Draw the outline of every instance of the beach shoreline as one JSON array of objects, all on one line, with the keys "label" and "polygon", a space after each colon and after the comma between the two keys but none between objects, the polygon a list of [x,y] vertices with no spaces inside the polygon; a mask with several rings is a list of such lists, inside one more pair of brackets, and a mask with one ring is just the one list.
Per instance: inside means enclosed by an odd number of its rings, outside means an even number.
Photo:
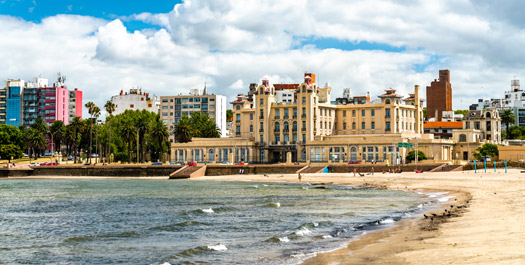
[{"label": "beach shoreline", "polygon": [[[426,218],[422,214],[398,221],[390,228],[373,231],[358,237],[346,246],[333,251],[317,254],[301,263],[306,265],[321,264],[516,264],[525,262],[525,227],[521,221],[525,216],[523,212],[519,212],[520,206],[525,206],[525,200],[520,195],[525,189],[524,178],[518,169],[510,169],[506,174],[502,172],[494,173],[463,171],[456,172],[384,174],[367,175],[363,177],[353,177],[353,174],[302,174],[302,182],[317,184],[334,184],[362,186],[370,186],[383,189],[423,190],[433,192],[448,192],[447,196],[454,196],[448,202],[442,202],[440,206],[424,214],[430,217]],[[209,176],[198,178],[197,180],[250,181],[265,182],[299,182],[297,174],[273,174],[264,176],[254,175]],[[490,209],[506,209],[493,215]],[[502,218],[508,222],[501,222]]]}]

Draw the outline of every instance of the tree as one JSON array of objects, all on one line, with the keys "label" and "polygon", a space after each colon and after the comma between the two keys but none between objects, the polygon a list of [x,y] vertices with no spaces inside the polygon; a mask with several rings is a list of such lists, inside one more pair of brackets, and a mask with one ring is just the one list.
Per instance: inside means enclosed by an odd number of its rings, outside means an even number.
[{"label": "tree", "polygon": [[38,130],[33,128],[29,128],[26,132],[24,139],[27,145],[31,152],[28,155],[31,157],[37,158],[40,153],[41,150],[46,148],[47,146],[47,142],[42,132]]},{"label": "tree", "polygon": [[73,149],[75,153],[74,158],[74,163],[76,163],[77,159],[77,154],[79,154],[79,147],[80,145],[78,139],[79,134],[83,129],[83,124],[80,118],[76,116],[77,117],[74,117],[72,121],[69,125],[71,128],[72,133],[73,131],[74,138],[73,145]]},{"label": "tree", "polygon": [[49,129],[49,135],[50,135],[56,151],[60,152],[61,148],[61,143],[65,129],[65,127],[64,123],[60,120],[54,120]]},{"label": "tree", "polygon": [[42,118],[38,117],[35,121],[31,126],[31,128],[38,130],[40,132],[45,135],[46,134],[47,134],[49,128],[48,127],[48,126]]},{"label": "tree", "polygon": [[474,157],[479,160],[482,160],[483,157],[494,157],[499,155],[498,148],[498,146],[493,144],[487,143],[482,146],[477,148],[478,153],[474,153]]},{"label": "tree", "polygon": [[190,142],[193,136],[194,131],[190,120],[187,116],[188,115],[184,115],[180,121],[175,125],[174,130],[175,137],[177,141],[181,143]]},{"label": "tree", "polygon": [[106,124],[107,124],[109,128],[108,147],[108,155],[107,160],[110,164],[111,148],[111,126],[112,114],[115,110],[116,106],[112,101],[107,101],[105,105],[104,106],[105,109],[108,114],[108,116],[106,116]]},{"label": "tree", "polygon": [[4,125],[0,125],[0,145],[2,145],[13,144],[18,146],[23,149],[23,135],[19,128],[9,125],[2,124]]},{"label": "tree", "polygon": [[423,107],[423,119],[426,120],[427,120],[427,108],[425,107]]},{"label": "tree", "polygon": [[[406,160],[409,164],[411,161],[415,161],[415,150],[409,151],[406,157]],[[420,150],[418,150],[418,161],[425,160],[427,159],[426,155]]]},{"label": "tree", "polygon": [[229,109],[226,111],[226,115],[227,121],[232,121],[233,119],[233,110]]},{"label": "tree", "polygon": [[515,121],[514,114],[513,116],[512,110],[508,109],[505,109],[502,114],[501,116],[501,120],[506,126],[507,133],[506,134],[506,138],[509,139],[510,132],[509,131],[509,125],[510,123],[514,123]]},{"label": "tree", "polygon": [[92,145],[92,132],[93,118],[94,110],[96,106],[93,102],[90,101],[85,104],[85,106],[88,110],[88,112],[90,115],[90,133],[89,152],[89,156],[88,154],[89,163],[91,163]]},{"label": "tree", "polygon": [[122,127],[120,128],[121,134],[122,139],[127,143],[128,163],[131,163],[131,143],[135,141],[136,133],[136,129],[133,124],[133,121],[129,118],[122,120]]},{"label": "tree", "polygon": [[462,114],[465,118],[469,110],[456,110],[455,109],[454,114]]},{"label": "tree", "polygon": [[19,146],[18,146],[14,144],[6,144],[0,146],[0,158],[3,159],[7,159],[9,162],[10,164],[11,160],[12,159],[18,159],[23,157],[23,153]]},{"label": "tree", "polygon": [[508,138],[506,139],[520,139],[523,134],[523,132],[520,126],[512,126],[508,127],[506,131],[507,131]]},{"label": "tree", "polygon": [[164,144],[166,140],[167,140],[169,136],[169,132],[167,127],[163,122],[161,119],[159,114],[155,114],[154,118],[150,124],[149,132],[152,138],[156,140],[158,147],[157,151],[158,157],[160,160],[162,158],[162,154],[164,150]]}]

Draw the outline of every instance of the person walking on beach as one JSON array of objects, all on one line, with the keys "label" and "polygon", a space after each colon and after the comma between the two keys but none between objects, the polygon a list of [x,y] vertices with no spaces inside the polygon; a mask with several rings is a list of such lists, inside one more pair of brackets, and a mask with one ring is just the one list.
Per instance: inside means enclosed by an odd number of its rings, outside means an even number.
[{"label": "person walking on beach", "polygon": [[372,167],[371,170],[371,174],[373,177],[374,173],[374,167]]},{"label": "person walking on beach", "polygon": [[302,181],[302,177],[300,173],[298,173],[298,180],[301,181]]},{"label": "person walking on beach", "polygon": [[356,177],[356,172],[357,172],[355,167],[353,170],[354,177]]}]

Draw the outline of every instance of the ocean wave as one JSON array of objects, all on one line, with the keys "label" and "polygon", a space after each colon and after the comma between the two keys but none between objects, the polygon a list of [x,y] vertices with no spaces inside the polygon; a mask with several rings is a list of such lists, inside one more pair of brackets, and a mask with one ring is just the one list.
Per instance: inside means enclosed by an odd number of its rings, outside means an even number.
[{"label": "ocean wave", "polygon": [[169,225],[152,227],[153,228],[149,228],[149,230],[164,231],[179,231],[184,229],[184,227],[197,226],[209,226],[210,224],[204,222],[192,221],[185,221],[178,223]]},{"label": "ocean wave", "polygon": [[227,249],[228,248],[224,245],[223,244],[219,244],[215,245],[199,246],[197,247],[184,250],[169,258],[171,258],[183,256],[193,256],[212,251],[226,251]]},{"label": "ocean wave", "polygon": [[207,246],[208,249],[216,251],[226,251],[227,249],[227,247],[225,245],[221,244],[216,244],[218,245],[213,245]]},{"label": "ocean wave", "polygon": [[312,233],[308,228],[304,227],[302,227],[302,228],[294,232],[295,235],[300,236],[306,236],[312,234]]},{"label": "ocean wave", "polygon": [[206,213],[214,213],[214,210],[211,208],[207,208],[209,209],[200,209],[201,212]]},{"label": "ocean wave", "polygon": [[140,237],[140,234],[136,232],[132,231],[132,232],[113,233],[94,235],[90,235],[78,236],[66,238],[63,242],[66,243],[76,243],[92,241],[101,240],[114,240],[120,238],[136,238]]},{"label": "ocean wave", "polygon": [[275,237],[271,237],[264,241],[266,242],[277,243],[282,243],[280,242],[285,243],[290,241],[290,239],[286,236],[282,237],[274,236]]}]

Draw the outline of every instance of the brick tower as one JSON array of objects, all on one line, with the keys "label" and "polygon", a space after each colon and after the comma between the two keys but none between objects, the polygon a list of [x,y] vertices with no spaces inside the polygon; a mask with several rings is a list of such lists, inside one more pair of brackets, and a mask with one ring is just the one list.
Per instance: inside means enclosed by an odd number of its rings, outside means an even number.
[{"label": "brick tower", "polygon": [[434,118],[438,121],[442,121],[442,111],[452,111],[452,90],[450,80],[450,70],[439,70],[439,80],[434,80],[431,85],[426,87],[427,109],[427,119]]}]

